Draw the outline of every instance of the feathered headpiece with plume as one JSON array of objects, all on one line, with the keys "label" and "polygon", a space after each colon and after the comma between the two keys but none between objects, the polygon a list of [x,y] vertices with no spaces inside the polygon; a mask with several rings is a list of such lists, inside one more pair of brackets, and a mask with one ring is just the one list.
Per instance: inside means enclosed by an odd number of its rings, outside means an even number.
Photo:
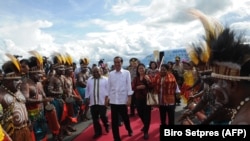
[{"label": "feathered headpiece with plume", "polygon": [[210,18],[201,12],[197,10],[191,10],[190,13],[199,18],[202,23],[206,33],[205,42],[206,40],[206,46],[202,46],[205,47],[207,51],[208,49],[209,55],[208,63],[211,67],[213,72],[210,76],[217,78],[231,80],[235,81],[244,80],[250,80],[249,73],[250,75],[250,45],[244,43],[243,36],[236,36],[236,32],[229,28],[223,28],[223,27],[219,22],[214,19]]},{"label": "feathered headpiece with plume", "polygon": [[65,62],[66,66],[66,69],[73,69],[73,59],[71,55],[67,53],[65,55],[66,64]]},{"label": "feathered headpiece with plume", "polygon": [[209,64],[209,60],[211,56],[211,47],[212,41],[213,41],[218,38],[219,34],[220,35],[224,28],[223,27],[218,21],[207,16],[203,13],[202,12],[195,9],[192,9],[188,12],[190,12],[190,14],[199,19],[203,25],[205,32],[205,34],[204,41],[200,41],[200,43],[196,44],[195,43],[191,44],[187,49],[187,52],[190,58],[190,59],[195,65],[197,67],[202,71],[205,71],[210,69]]},{"label": "feathered headpiece with plume", "polygon": [[53,64],[54,62],[53,67],[55,67],[53,68],[64,67],[64,65],[66,62],[65,58],[61,53],[55,52],[52,58],[53,58]]},{"label": "feathered headpiece with plume", "polygon": [[83,57],[85,58],[81,58],[79,62],[80,62],[80,66],[81,64],[84,65],[88,65],[90,61],[89,58]]},{"label": "feathered headpiece with plume", "polygon": [[40,71],[39,72],[43,71],[43,56],[40,55],[37,51],[33,50],[28,52],[33,55],[33,56],[29,58],[30,62],[29,64],[30,70],[30,72],[36,72]]},{"label": "feathered headpiece with plume", "polygon": [[14,56],[8,53],[6,53],[6,56],[12,60],[10,61],[8,61],[3,64],[2,69],[4,73],[3,78],[4,79],[21,79],[20,70],[21,72],[21,66],[19,60]]},{"label": "feathered headpiece with plume", "polygon": [[13,63],[18,71],[19,73],[21,71],[21,67],[19,66],[21,66],[19,60],[17,60],[17,58],[12,55],[8,53],[6,53],[6,56],[10,58]]}]

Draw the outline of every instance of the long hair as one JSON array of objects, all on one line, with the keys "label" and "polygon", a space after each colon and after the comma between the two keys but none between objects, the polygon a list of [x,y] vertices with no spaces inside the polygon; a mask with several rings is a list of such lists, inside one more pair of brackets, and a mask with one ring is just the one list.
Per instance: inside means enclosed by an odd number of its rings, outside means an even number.
[{"label": "long hair", "polygon": [[140,66],[143,66],[145,69],[145,74],[146,72],[146,68],[144,64],[143,63],[139,63],[136,69],[136,76],[139,77],[140,75],[138,71]]}]

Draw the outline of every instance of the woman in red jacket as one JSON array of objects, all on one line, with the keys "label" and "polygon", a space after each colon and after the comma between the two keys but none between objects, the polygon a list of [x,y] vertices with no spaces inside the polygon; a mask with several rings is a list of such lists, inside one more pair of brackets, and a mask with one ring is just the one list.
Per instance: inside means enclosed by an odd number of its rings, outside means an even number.
[{"label": "woman in red jacket", "polygon": [[[157,82],[156,89],[156,90],[159,95],[159,107],[160,115],[161,125],[174,125],[175,121],[175,94],[177,86],[177,83],[175,78],[172,72],[170,71],[169,66],[170,65],[164,64],[161,67],[160,71],[160,75],[156,78],[156,84]],[[168,121],[166,124],[166,116],[168,116]]]}]

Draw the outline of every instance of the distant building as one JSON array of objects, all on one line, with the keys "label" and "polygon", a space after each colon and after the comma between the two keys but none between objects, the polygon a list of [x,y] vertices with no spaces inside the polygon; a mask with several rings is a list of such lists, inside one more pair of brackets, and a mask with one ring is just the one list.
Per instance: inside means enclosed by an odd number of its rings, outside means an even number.
[{"label": "distant building", "polygon": [[[163,54],[164,56],[163,63],[167,63],[169,61],[175,62],[175,58],[176,56],[180,56],[182,62],[183,61],[189,61],[189,57],[187,53],[185,48],[182,48],[178,49],[172,49],[161,51],[159,51],[160,53],[159,57],[162,58]],[[150,61],[155,61],[155,59],[152,51],[152,54],[151,54],[147,56],[143,59],[140,61],[146,65],[148,65]]]}]

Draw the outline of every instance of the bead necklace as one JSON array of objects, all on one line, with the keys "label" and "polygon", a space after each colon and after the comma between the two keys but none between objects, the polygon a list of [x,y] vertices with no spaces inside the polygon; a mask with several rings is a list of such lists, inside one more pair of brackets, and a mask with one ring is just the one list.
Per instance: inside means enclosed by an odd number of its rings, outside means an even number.
[{"label": "bead necklace", "polygon": [[6,87],[3,85],[0,86],[11,95],[18,101],[21,102],[22,100],[17,97],[16,94],[11,91]]},{"label": "bead necklace", "polygon": [[230,125],[235,118],[237,114],[244,105],[250,100],[250,96],[248,97],[247,97],[243,100],[242,100],[238,106],[237,105],[236,109],[233,109],[233,116],[232,114],[231,121],[229,123]]}]

